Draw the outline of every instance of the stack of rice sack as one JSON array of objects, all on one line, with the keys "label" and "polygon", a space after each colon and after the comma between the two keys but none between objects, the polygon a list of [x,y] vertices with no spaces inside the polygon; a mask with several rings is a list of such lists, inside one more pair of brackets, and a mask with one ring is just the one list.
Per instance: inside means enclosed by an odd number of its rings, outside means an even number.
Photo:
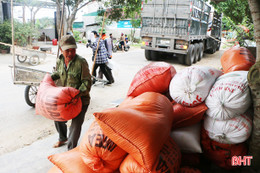
[{"label": "stack of rice sack", "polygon": [[188,166],[195,167],[200,164],[200,158],[202,151],[200,143],[201,127],[201,122],[207,109],[204,101],[208,95],[211,88],[215,81],[222,73],[221,71],[214,68],[209,67],[197,66],[186,68],[176,74],[172,79],[169,88],[170,95],[172,99],[173,107],[174,111],[173,116],[173,120],[171,136],[176,142],[180,146],[182,153],[182,167]]},{"label": "stack of rice sack", "polygon": [[170,81],[176,72],[172,66],[166,63],[152,63],[139,71],[133,81],[129,89],[128,96],[118,107],[105,110],[101,112],[94,113],[95,120],[82,140],[79,147],[67,152],[49,156],[49,160],[56,165],[48,172],[56,172],[61,171],[66,173],[75,172],[128,172],[178,172],[181,160],[181,155],[179,147],[170,136],[170,132],[172,127],[173,115],[173,107],[171,102],[166,96],[162,94],[168,91]]},{"label": "stack of rice sack", "polygon": [[227,169],[237,168],[231,165],[231,156],[245,156],[247,153],[247,146],[245,142],[250,136],[252,128],[252,113],[248,110],[252,104],[247,79],[248,69],[253,65],[255,60],[252,57],[250,52],[244,48],[233,47],[224,53],[221,59],[224,74],[217,79],[210,92],[205,102],[208,108],[206,112],[207,115],[204,121],[204,127],[201,134],[202,140],[201,142],[204,150],[204,155],[214,163],[220,167]]}]

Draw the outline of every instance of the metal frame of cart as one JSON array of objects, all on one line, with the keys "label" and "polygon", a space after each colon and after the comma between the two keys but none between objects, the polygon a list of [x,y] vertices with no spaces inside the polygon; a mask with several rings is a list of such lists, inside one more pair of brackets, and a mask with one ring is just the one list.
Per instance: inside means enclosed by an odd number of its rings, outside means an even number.
[{"label": "metal frame of cart", "polygon": [[30,106],[35,107],[36,98],[38,89],[38,85],[39,86],[41,81],[48,72],[34,69],[29,68],[20,66],[15,66],[15,68],[12,67],[14,66],[9,66],[12,68],[13,76],[13,83],[16,84],[23,85],[27,85],[24,92],[25,99],[26,103]]},{"label": "metal frame of cart", "polygon": [[46,52],[32,49],[29,49],[21,47],[16,46],[15,49],[14,54],[19,62],[22,63],[24,63],[27,59],[29,60],[29,64],[34,66],[39,64],[41,60],[45,60],[46,58]]}]

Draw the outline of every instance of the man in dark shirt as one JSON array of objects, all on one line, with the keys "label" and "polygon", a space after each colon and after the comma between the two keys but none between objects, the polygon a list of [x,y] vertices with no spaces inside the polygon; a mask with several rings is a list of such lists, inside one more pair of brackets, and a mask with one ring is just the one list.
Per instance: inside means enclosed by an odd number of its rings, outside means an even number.
[{"label": "man in dark shirt", "polygon": [[56,65],[56,71],[52,75],[52,79],[55,80],[60,79],[61,86],[66,87],[72,87],[81,91],[74,99],[81,99],[82,103],[82,109],[78,116],[72,119],[69,135],[67,139],[67,127],[66,122],[61,122],[55,121],[55,126],[59,134],[59,140],[54,146],[55,148],[64,145],[68,140],[68,150],[75,148],[77,145],[79,137],[80,137],[81,129],[90,100],[90,96],[89,94],[91,87],[92,82],[91,80],[91,76],[89,72],[89,67],[87,61],[82,57],[76,54],[76,50],[77,46],[74,37],[70,35],[65,35],[67,36],[63,36],[59,42],[61,54],[58,59]]}]

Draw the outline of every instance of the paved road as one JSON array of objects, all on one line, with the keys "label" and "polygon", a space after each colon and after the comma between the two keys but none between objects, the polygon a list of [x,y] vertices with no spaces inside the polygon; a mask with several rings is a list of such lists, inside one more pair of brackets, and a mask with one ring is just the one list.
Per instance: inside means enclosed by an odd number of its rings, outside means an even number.
[{"label": "paved road", "polygon": [[[35,115],[35,109],[30,107],[25,103],[24,96],[24,92],[25,86],[19,85],[13,85],[12,80],[11,69],[7,66],[12,64],[12,55],[0,55],[0,92],[1,90],[0,109],[0,158],[8,158],[12,156],[12,153],[15,153],[26,150],[26,146],[32,147],[31,146],[36,145],[43,140],[48,140],[44,144],[48,145],[47,148],[49,147],[51,152],[54,150],[51,147],[54,142],[56,142],[57,134],[55,130],[53,121],[47,119],[42,116]],[[101,85],[93,86],[91,92],[91,96],[92,100],[86,115],[86,119],[93,119],[92,113],[98,111],[102,111],[103,109],[112,107],[118,102],[125,98],[127,91],[132,79],[138,70],[149,63],[151,63],[144,58],[144,50],[137,48],[131,48],[130,51],[125,53],[119,52],[113,54],[113,59],[114,69],[113,71],[115,79],[115,85],[102,87]],[[193,65],[201,65],[212,66],[220,69],[220,60],[221,54],[225,51],[221,50],[213,55],[206,54],[202,60]],[[36,67],[35,68],[47,71],[51,71],[56,61],[56,56],[48,56],[45,61]],[[92,69],[91,57],[92,53],[90,49],[86,49],[84,45],[79,45],[78,47],[77,53],[85,57],[90,65],[90,69]],[[162,60],[171,64],[176,68],[177,72],[187,67],[178,63],[177,59],[167,57]],[[85,130],[89,124],[88,121],[83,125]],[[53,52],[57,51],[57,47],[53,47]],[[24,65],[31,68],[26,61]],[[2,170],[0,161],[0,171]],[[59,150],[54,151],[58,152]]]}]

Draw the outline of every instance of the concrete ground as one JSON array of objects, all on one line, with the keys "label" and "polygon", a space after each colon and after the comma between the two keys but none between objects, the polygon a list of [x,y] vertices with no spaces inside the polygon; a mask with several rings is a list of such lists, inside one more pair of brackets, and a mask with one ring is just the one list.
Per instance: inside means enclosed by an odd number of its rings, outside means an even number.
[{"label": "concrete ground", "polygon": [[[67,151],[67,146],[65,145],[59,148],[52,148],[53,142],[57,140],[57,134],[50,136],[41,140],[34,142],[33,144],[10,153],[0,156],[0,173],[47,173],[48,171],[53,165],[47,158],[50,155]],[[86,121],[85,120],[82,131],[83,132],[87,131],[93,120],[94,119],[90,119]],[[85,133],[81,133],[81,138],[84,134]]]}]

